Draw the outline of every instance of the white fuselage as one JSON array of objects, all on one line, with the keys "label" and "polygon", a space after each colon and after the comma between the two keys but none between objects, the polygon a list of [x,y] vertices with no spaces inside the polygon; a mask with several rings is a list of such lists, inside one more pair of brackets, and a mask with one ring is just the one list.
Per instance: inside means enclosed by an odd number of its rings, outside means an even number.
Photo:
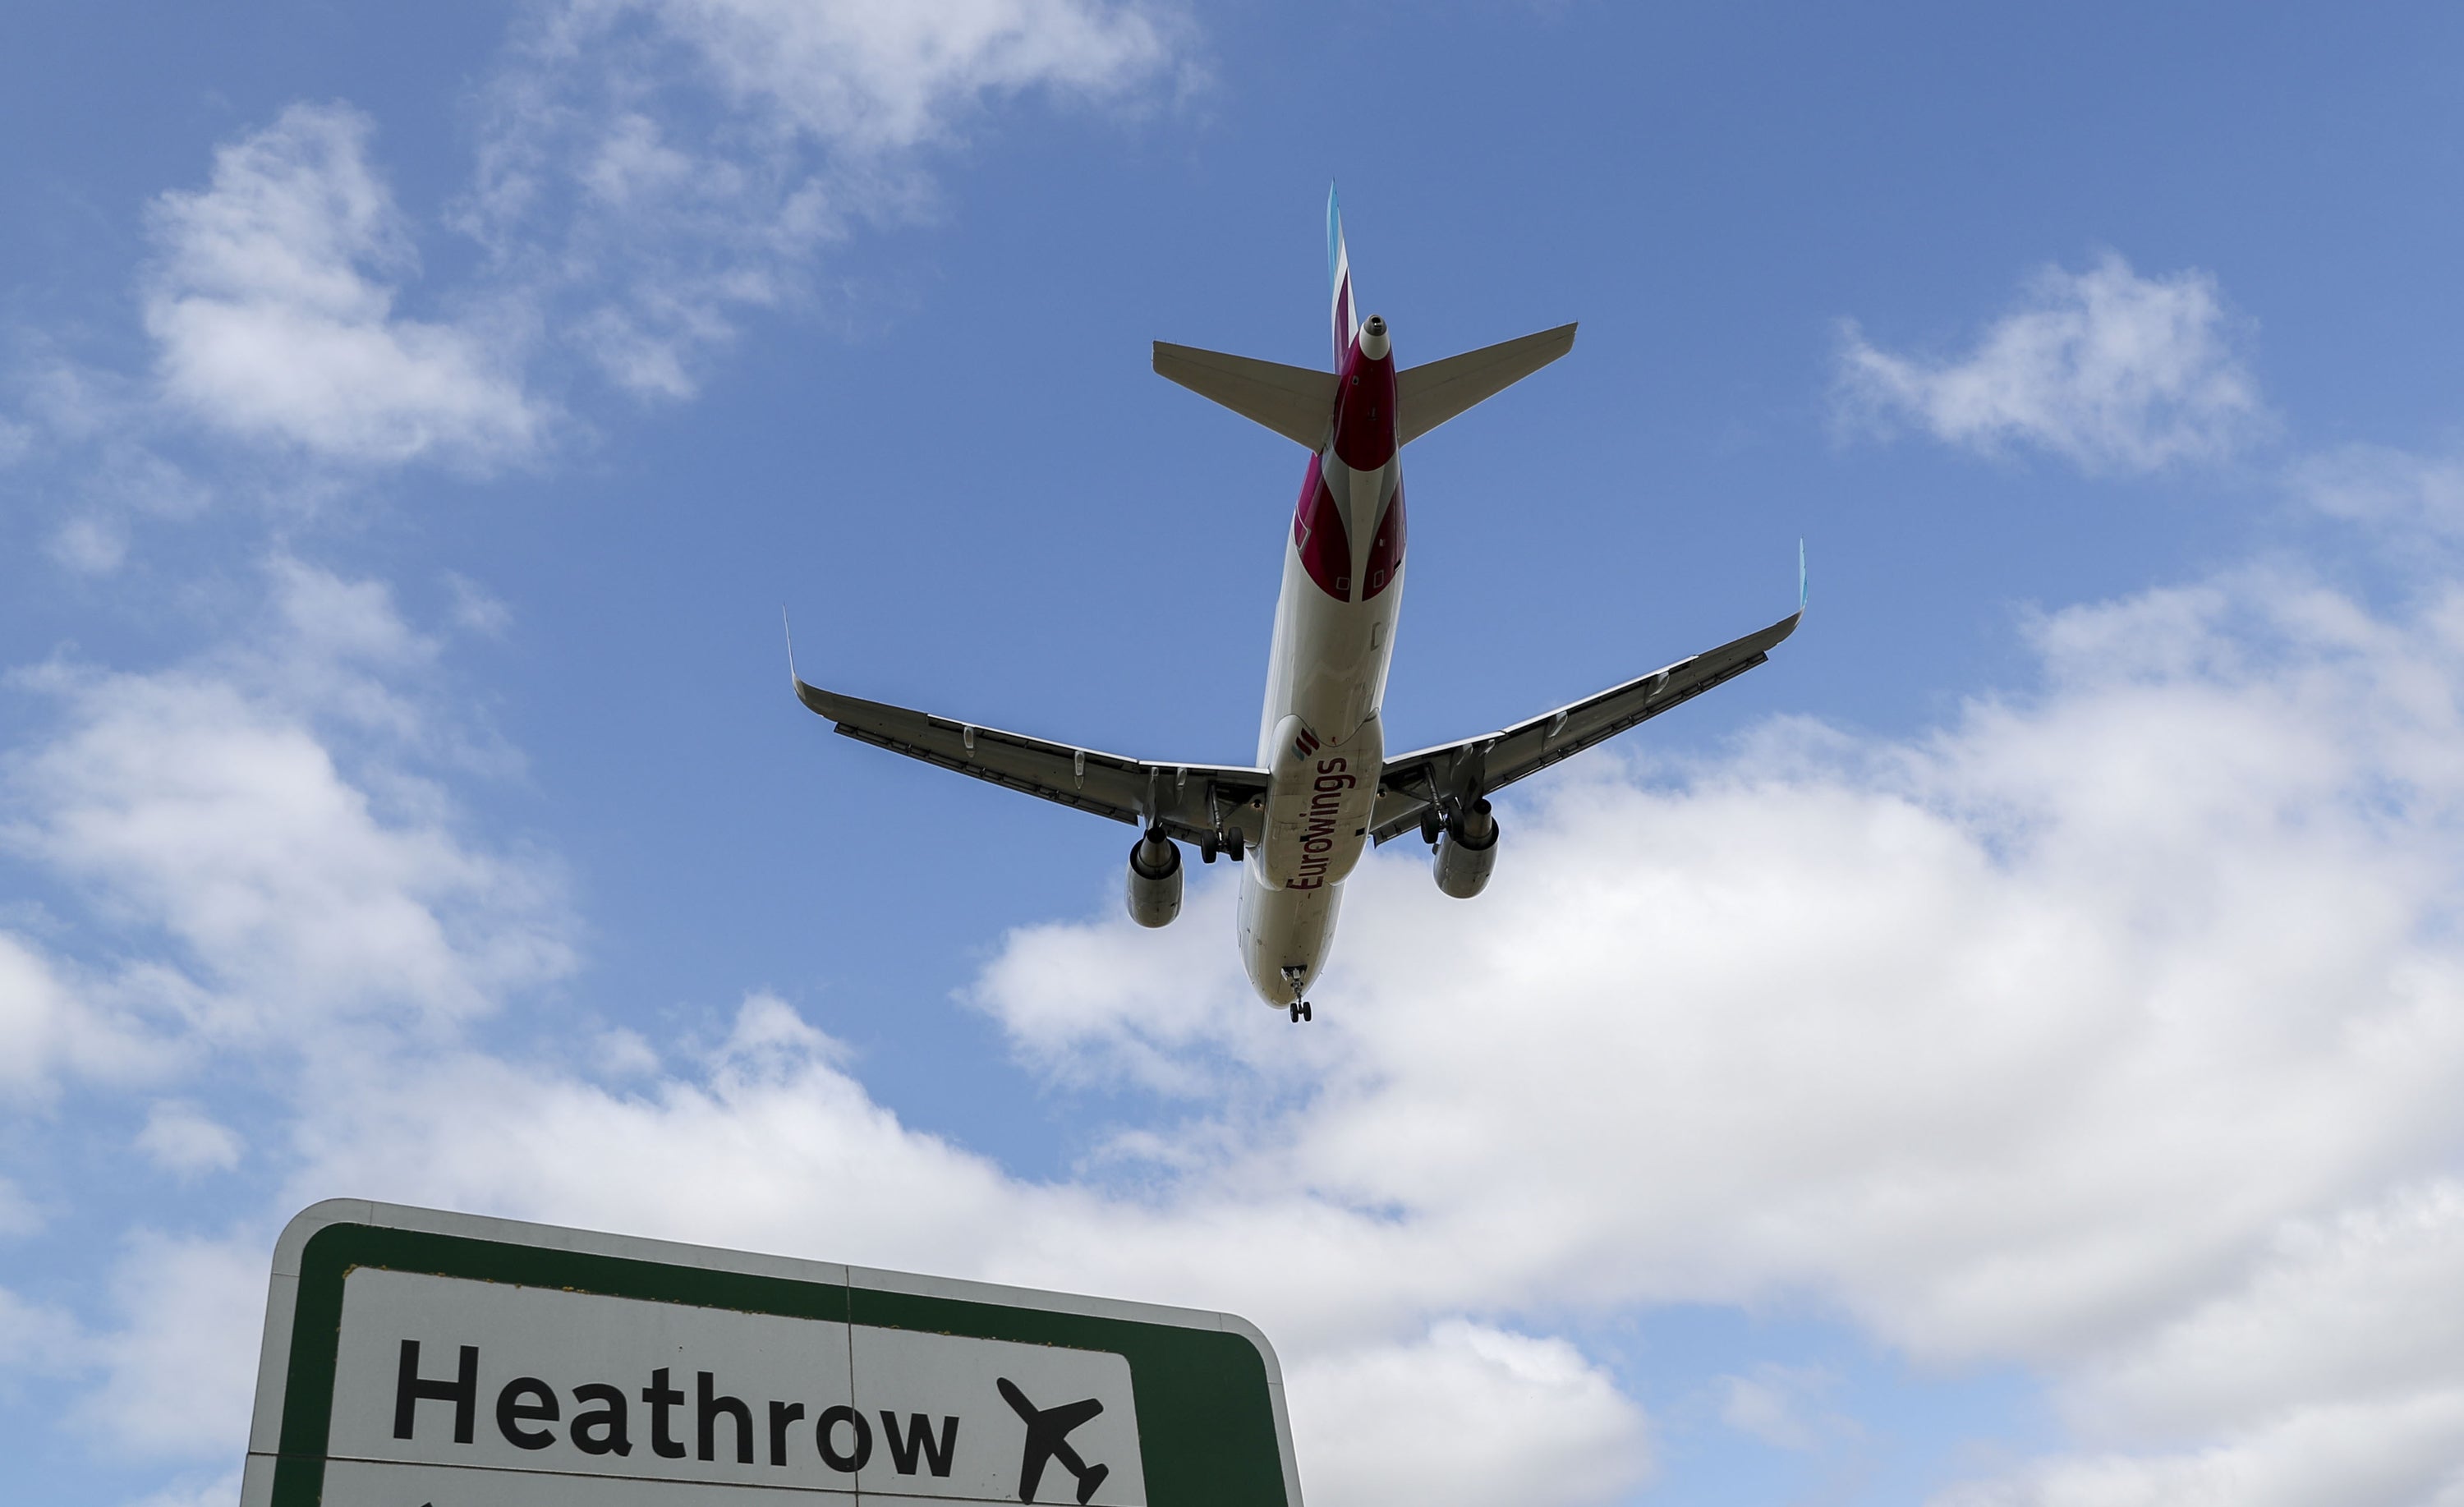
[{"label": "white fuselage", "polygon": [[[1258,762],[1270,772],[1264,836],[1244,865],[1239,915],[1240,942],[1248,976],[1261,996],[1280,1009],[1301,999],[1326,959],[1344,883],[1365,848],[1385,753],[1380,716],[1401,598],[1403,516],[1397,448],[1360,440],[1362,423],[1392,425],[1391,360],[1352,364],[1386,389],[1380,412],[1357,415],[1347,435],[1341,426],[1312,466],[1286,548],[1260,732]],[[1361,459],[1385,458],[1365,470],[1344,463],[1339,448]],[[1338,548],[1325,512],[1330,507],[1342,534]],[[1382,325],[1372,350],[1385,358]]]}]

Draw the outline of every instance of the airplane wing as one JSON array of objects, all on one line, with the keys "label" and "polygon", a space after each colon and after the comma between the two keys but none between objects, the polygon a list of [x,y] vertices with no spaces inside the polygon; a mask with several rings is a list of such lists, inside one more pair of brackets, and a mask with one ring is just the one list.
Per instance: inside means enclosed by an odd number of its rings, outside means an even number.
[{"label": "airplane wing", "polygon": [[980,779],[1133,825],[1158,820],[1173,838],[1195,844],[1238,830],[1250,844],[1263,835],[1267,771],[1248,767],[1151,762],[1058,743],[830,691],[807,684],[790,670],[796,693],[805,707],[832,722],[842,734]]},{"label": "airplane wing", "polygon": [[1417,826],[1423,811],[1445,794],[1465,800],[1490,793],[1605,740],[1763,664],[1771,649],[1794,631],[1804,612],[1799,611],[1767,628],[1505,730],[1393,757],[1385,765],[1370,831],[1378,844]]},{"label": "airplane wing", "polygon": [[1030,1433],[1046,1435],[1057,1443],[1079,1426],[1103,1412],[1104,1405],[1100,1399],[1088,1399],[1041,1410],[1029,1424]]}]

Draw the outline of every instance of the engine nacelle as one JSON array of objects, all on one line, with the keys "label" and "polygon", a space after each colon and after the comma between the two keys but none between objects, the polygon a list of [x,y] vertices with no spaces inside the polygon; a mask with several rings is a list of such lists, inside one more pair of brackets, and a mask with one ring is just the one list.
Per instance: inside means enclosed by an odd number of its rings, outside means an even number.
[{"label": "engine nacelle", "polygon": [[1129,860],[1126,901],[1130,917],[1142,928],[1161,928],[1176,919],[1181,907],[1183,888],[1182,865],[1177,845],[1158,831],[1141,838],[1132,848]]},{"label": "engine nacelle", "polygon": [[1493,870],[1500,829],[1486,798],[1479,798],[1445,825],[1434,851],[1433,871],[1439,889],[1452,898],[1470,899],[1482,893]]}]

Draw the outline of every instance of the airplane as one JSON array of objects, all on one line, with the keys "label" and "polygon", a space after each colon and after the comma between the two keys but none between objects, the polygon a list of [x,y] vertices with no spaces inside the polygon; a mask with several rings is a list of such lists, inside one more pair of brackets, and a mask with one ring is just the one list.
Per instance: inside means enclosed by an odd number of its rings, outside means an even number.
[{"label": "airplane", "polygon": [[1101,1399],[1091,1399],[1038,1410],[1011,1380],[995,1378],[1001,1396],[1028,1426],[1018,1492],[1020,1501],[1032,1504],[1046,1462],[1056,1460],[1077,1479],[1076,1502],[1084,1507],[1110,1474],[1108,1465],[1089,1466],[1066,1440],[1066,1434],[1103,1411]]},{"label": "airplane", "polygon": [[1141,829],[1128,858],[1127,910],[1138,926],[1158,928],[1177,917],[1184,888],[1179,843],[1243,864],[1237,934],[1245,971],[1258,995],[1298,1022],[1314,1017],[1308,993],[1329,953],[1345,882],[1367,847],[1415,831],[1432,849],[1434,881],[1444,895],[1469,900],[1486,886],[1501,833],[1489,797],[1498,790],[1658,715],[1756,666],[1799,625],[1806,602],[1801,544],[1797,611],[1763,629],[1500,731],[1389,755],[1381,713],[1406,570],[1406,520],[1399,462],[1402,448],[1572,350],[1574,323],[1400,370],[1386,319],[1359,317],[1337,201],[1331,190],[1327,211],[1333,371],[1322,371],[1156,341],[1152,359],[1156,373],[1294,441],[1311,451],[1286,544],[1255,765],[1138,760],[825,690],[790,672],[797,697],[842,735]]}]

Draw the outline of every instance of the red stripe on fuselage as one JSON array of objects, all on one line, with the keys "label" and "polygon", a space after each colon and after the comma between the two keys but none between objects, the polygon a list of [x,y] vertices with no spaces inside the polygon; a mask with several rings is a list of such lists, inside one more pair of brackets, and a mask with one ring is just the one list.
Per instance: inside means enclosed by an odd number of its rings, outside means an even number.
[{"label": "red stripe on fuselage", "polygon": [[1351,600],[1352,549],[1343,516],[1322,474],[1323,457],[1312,455],[1294,514],[1294,542],[1309,576],[1322,589],[1340,601]]},{"label": "red stripe on fuselage", "polygon": [[1374,360],[1364,357],[1355,341],[1346,358],[1341,374],[1334,426],[1333,448],[1338,459],[1354,470],[1370,471],[1382,468],[1396,453],[1396,369],[1391,349],[1386,357]]}]

